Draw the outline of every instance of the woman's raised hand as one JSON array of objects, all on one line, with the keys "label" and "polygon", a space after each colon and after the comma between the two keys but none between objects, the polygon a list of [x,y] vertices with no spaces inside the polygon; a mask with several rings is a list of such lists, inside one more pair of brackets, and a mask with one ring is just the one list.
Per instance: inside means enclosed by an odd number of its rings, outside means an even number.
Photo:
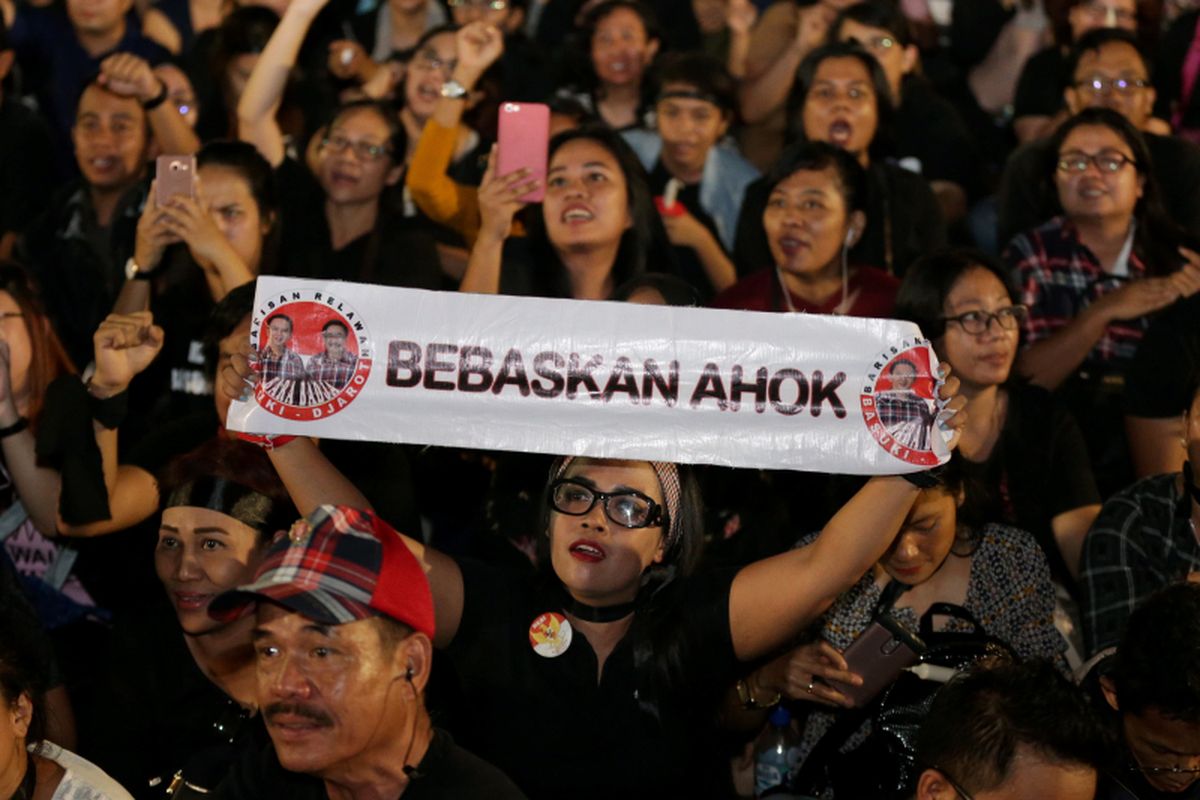
[{"label": "woman's raised hand", "polygon": [[537,189],[540,184],[536,178],[532,178],[530,171],[524,168],[504,176],[496,176],[498,146],[493,144],[488,160],[487,167],[478,190],[478,199],[481,217],[481,232],[502,240],[508,236],[515,215],[526,203],[520,198]]},{"label": "woman's raised hand", "polygon": [[154,324],[151,311],[141,311],[128,314],[111,314],[101,323],[93,337],[95,361],[95,370],[89,385],[107,396],[112,396],[124,391],[135,376],[145,370],[159,353],[163,345],[164,335],[162,328]]},{"label": "woman's raised hand", "polygon": [[960,381],[952,375],[952,369],[947,362],[942,362],[939,367],[940,380],[937,387],[938,405],[937,425],[952,434],[947,443],[948,448],[953,451],[958,445],[967,420],[966,398],[959,395]]},{"label": "woman's raised hand", "polygon": [[466,88],[471,89],[485,71],[500,58],[504,50],[503,34],[494,26],[477,21],[468,24],[459,29],[456,34],[457,56],[458,68],[455,75]]}]

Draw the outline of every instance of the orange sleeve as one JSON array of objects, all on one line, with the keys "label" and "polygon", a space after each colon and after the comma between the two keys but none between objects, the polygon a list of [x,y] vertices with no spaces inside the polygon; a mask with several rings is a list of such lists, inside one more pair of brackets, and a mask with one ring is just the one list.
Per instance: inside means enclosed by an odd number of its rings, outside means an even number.
[{"label": "orange sleeve", "polygon": [[431,118],[423,129],[407,172],[406,183],[413,201],[430,219],[459,233],[470,247],[478,236],[480,217],[476,189],[456,182],[446,174],[454,156],[458,139],[458,130],[444,127]]}]

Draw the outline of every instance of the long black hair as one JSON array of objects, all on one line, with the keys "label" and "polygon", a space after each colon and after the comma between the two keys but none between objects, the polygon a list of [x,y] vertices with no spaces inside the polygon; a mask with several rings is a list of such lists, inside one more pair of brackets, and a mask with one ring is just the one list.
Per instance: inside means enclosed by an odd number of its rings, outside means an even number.
[{"label": "long black hair", "polygon": [[209,166],[223,167],[235,171],[246,183],[258,209],[260,220],[269,223],[269,229],[264,237],[258,274],[272,274],[276,272],[281,236],[279,200],[274,171],[266,160],[255,147],[245,142],[226,140],[216,140],[206,144],[196,155],[198,168]]},{"label": "long black hair", "polygon": [[1064,142],[1073,131],[1081,127],[1096,126],[1108,128],[1125,142],[1133,154],[1133,165],[1143,183],[1142,194],[1134,208],[1133,218],[1136,223],[1133,251],[1143,260],[1149,275],[1165,275],[1175,271],[1182,263],[1177,248],[1182,245],[1197,249],[1197,240],[1173,222],[1164,210],[1149,148],[1143,135],[1122,114],[1107,108],[1097,107],[1085,109],[1070,118],[1059,127],[1051,138],[1042,172],[1045,191],[1058,203],[1058,211],[1062,213],[1055,182],[1059,153]]},{"label": "long black hair", "polygon": [[876,112],[877,124],[875,134],[867,150],[873,161],[891,154],[892,146],[892,122],[895,106],[886,74],[876,58],[854,41],[828,43],[811,51],[801,63],[787,101],[787,119],[786,138],[788,142],[807,139],[803,124],[803,110],[807,97],[813,86],[819,67],[824,61],[835,58],[853,58],[861,62],[869,74],[876,101]]},{"label": "long black hair", "polygon": [[[657,271],[672,272],[675,262],[665,231],[655,208],[647,174],[634,152],[619,134],[604,126],[590,125],[560,133],[551,139],[548,150],[548,162],[552,160],[556,152],[568,143],[580,140],[594,142],[610,153],[617,162],[625,179],[628,208],[632,224],[622,235],[617,255],[611,271],[613,287],[619,286],[653,268]],[[568,274],[548,237],[541,204],[529,208],[524,216],[533,257],[536,283],[552,296],[572,297]]]}]

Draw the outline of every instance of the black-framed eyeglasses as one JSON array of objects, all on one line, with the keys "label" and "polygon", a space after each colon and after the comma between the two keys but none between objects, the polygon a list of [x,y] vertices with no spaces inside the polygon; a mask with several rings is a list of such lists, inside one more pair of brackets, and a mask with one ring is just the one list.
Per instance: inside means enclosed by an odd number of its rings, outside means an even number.
[{"label": "black-framed eyeglasses", "polygon": [[361,161],[376,161],[388,155],[392,151],[386,146],[364,141],[353,141],[343,136],[333,135],[322,138],[322,147],[338,155],[350,148]]},{"label": "black-framed eyeglasses", "polygon": [[973,796],[957,782],[955,778],[950,775],[945,769],[936,765],[930,765],[929,768],[934,770],[941,774],[944,779],[948,782],[962,800],[974,800]]},{"label": "black-framed eyeglasses", "polygon": [[1023,304],[1019,304],[1002,308],[994,312],[990,312],[979,310],[966,312],[957,316],[941,318],[944,323],[956,323],[966,332],[972,334],[983,334],[989,330],[993,320],[997,323],[1002,330],[1016,330],[1028,315],[1028,307]]},{"label": "black-framed eyeglasses", "polygon": [[661,524],[663,508],[651,498],[634,490],[628,490],[610,493],[601,492],[583,483],[570,478],[561,478],[550,486],[549,501],[552,508],[561,513],[573,516],[581,516],[590,512],[596,503],[600,502],[608,519],[620,526],[633,529],[651,527]]},{"label": "black-framed eyeglasses", "polygon": [[1137,764],[1127,766],[1129,771],[1143,774],[1149,776],[1154,776],[1172,774],[1177,774],[1200,775],[1200,767],[1187,767],[1176,765],[1157,767],[1149,767]]},{"label": "black-framed eyeglasses", "polygon": [[415,56],[413,60],[413,65],[423,70],[430,72],[441,71],[445,74],[453,74],[458,62],[457,58],[443,59],[438,55],[437,51],[432,48],[427,48]]},{"label": "black-framed eyeglasses", "polygon": [[1126,95],[1148,86],[1149,82],[1143,79],[1109,78],[1094,77],[1076,82],[1075,88],[1097,94],[1104,94],[1113,93],[1119,95]]},{"label": "black-framed eyeglasses", "polygon": [[1111,174],[1118,172],[1127,164],[1138,165],[1136,160],[1119,152],[1113,151],[1105,151],[1095,154],[1089,154],[1078,151],[1069,151],[1059,155],[1057,162],[1057,169],[1062,172],[1070,174],[1081,174],[1087,171],[1089,165],[1095,165],[1102,173]]}]

